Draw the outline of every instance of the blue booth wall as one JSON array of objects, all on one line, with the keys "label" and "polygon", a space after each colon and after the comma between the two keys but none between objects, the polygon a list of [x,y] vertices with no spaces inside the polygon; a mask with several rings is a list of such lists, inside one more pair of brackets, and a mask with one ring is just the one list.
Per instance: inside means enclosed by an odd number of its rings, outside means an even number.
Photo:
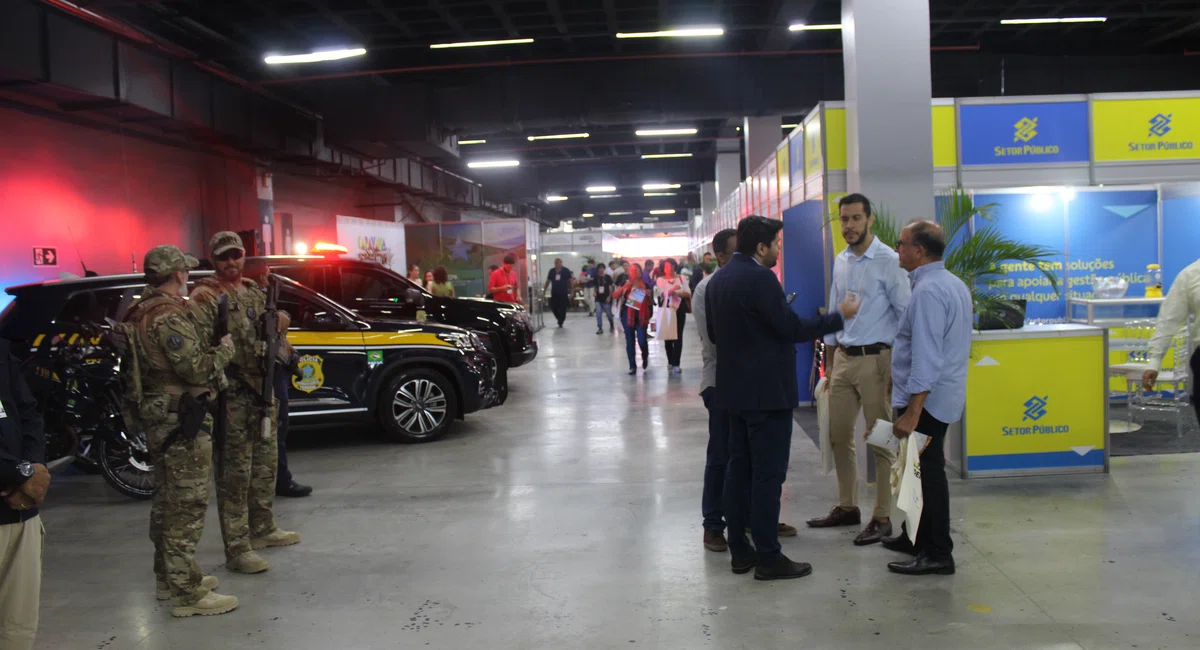
[{"label": "blue booth wall", "polygon": [[1164,291],[1169,290],[1171,284],[1180,271],[1200,258],[1200,195],[1165,199],[1162,204],[1163,220],[1163,265]]},{"label": "blue booth wall", "polygon": [[[783,250],[782,255],[785,259],[783,283],[785,292],[797,294],[791,306],[796,313],[805,317],[815,316],[827,301],[825,275],[826,255],[825,206],[823,200],[810,200],[784,211]],[[809,401],[813,398],[809,383],[814,357],[814,349],[812,343],[797,344],[796,367],[801,402]]]},{"label": "blue booth wall", "polygon": [[[1093,276],[1121,276],[1130,282],[1127,297],[1142,297],[1150,280],[1145,266],[1158,262],[1157,192],[1153,190],[1095,190],[1081,189],[1073,196],[1057,193],[979,193],[974,196],[976,205],[994,204],[994,225],[1000,233],[1016,241],[1034,243],[1059,252],[1051,265],[1061,284],[1058,296],[1041,272],[1028,265],[1013,264],[1005,278],[992,283],[992,288],[1011,298],[1026,300],[1028,319],[1066,319],[1066,297],[1091,298]],[[987,222],[977,217],[975,229],[986,226]]]}]

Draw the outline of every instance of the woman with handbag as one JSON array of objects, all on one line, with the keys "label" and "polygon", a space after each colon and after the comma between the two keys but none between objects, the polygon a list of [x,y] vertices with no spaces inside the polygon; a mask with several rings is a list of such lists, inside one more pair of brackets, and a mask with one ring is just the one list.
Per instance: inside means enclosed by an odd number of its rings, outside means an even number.
[{"label": "woman with handbag", "polygon": [[677,272],[677,262],[671,258],[661,262],[662,275],[657,279],[655,290],[661,308],[657,324],[658,336],[664,343],[670,371],[676,374],[681,374],[680,362],[682,351],[683,334],[691,293],[686,282]]},{"label": "woman with handbag", "polygon": [[615,291],[613,295],[614,304],[620,305],[620,318],[624,328],[626,339],[626,349],[629,362],[629,375],[636,375],[635,339],[642,352],[643,370],[648,369],[649,353],[647,338],[647,328],[650,320],[652,295],[643,278],[643,271],[640,265],[634,264],[630,274],[630,280]]}]

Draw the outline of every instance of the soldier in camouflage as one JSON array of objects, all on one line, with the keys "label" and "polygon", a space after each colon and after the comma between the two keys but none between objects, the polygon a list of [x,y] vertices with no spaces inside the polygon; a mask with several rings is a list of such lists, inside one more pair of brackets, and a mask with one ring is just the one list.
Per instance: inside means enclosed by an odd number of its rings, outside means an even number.
[{"label": "soldier in camouflage", "polygon": [[[158,246],[147,253],[143,262],[148,286],[121,326],[130,346],[123,364],[126,380],[130,417],[136,418],[146,432],[154,469],[154,492],[149,533],[155,547],[154,569],[159,600],[174,599],[172,616],[213,615],[229,612],[238,606],[237,597],[213,593],[218,581],[212,576],[204,576],[194,558],[195,547],[202,535],[211,484],[212,442],[210,434],[213,419],[201,410],[181,409],[181,405],[198,405],[224,381],[222,370],[234,355],[234,346],[228,336],[215,346],[197,334],[182,296],[186,294],[188,273],[198,262],[174,246]],[[190,437],[181,434],[184,419],[194,423],[203,418]]]},{"label": "soldier in camouflage", "polygon": [[[260,573],[270,566],[256,551],[261,548],[292,545],[301,541],[298,533],[280,530],[274,522],[273,511],[277,465],[276,421],[264,439],[260,428],[262,400],[263,367],[262,360],[266,346],[260,331],[267,297],[254,281],[243,277],[245,251],[239,236],[232,232],[220,232],[211,239],[208,249],[217,275],[197,281],[188,306],[201,332],[211,335],[216,324],[218,300],[223,293],[229,300],[229,330],[237,351],[225,374],[229,381],[228,394],[229,411],[223,465],[217,484],[218,509],[226,551],[227,568],[244,573]],[[290,318],[281,311],[279,317],[280,334],[286,333]]]}]

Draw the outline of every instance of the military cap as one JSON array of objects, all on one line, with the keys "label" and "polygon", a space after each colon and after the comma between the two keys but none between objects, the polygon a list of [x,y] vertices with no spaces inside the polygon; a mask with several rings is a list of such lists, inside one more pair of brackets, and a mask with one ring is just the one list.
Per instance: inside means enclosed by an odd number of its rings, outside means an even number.
[{"label": "military cap", "polygon": [[198,261],[192,256],[185,253],[177,247],[172,245],[160,245],[150,250],[145,256],[143,266],[145,273],[162,279],[173,273],[195,269],[198,265]]},{"label": "military cap", "polygon": [[209,243],[209,247],[210,255],[215,257],[234,249],[241,250],[244,254],[245,250],[241,237],[237,233],[230,231],[224,231],[216,234],[212,237]]}]

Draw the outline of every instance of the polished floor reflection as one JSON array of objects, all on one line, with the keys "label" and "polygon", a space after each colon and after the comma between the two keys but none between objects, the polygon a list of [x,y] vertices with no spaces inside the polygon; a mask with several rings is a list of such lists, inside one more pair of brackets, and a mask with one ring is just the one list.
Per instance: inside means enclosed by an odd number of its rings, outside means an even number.
[{"label": "polished floor reflection", "polygon": [[[649,374],[627,377],[623,337],[595,334],[594,321],[580,315],[538,334],[543,353],[533,365],[513,371],[509,404],[468,418],[444,442],[397,447],[342,429],[304,433],[308,441],[291,455],[294,472],[317,489],[311,498],[278,502],[280,523],[303,534],[300,546],[264,551],[272,570],[253,577],[226,572],[214,508],[199,550],[199,561],[221,578],[221,591],[241,597],[239,611],[215,618],[170,619],[168,607],[155,601],[146,505],[119,497],[94,476],[57,481],[43,516],[48,530],[40,648],[58,650],[249,649],[560,648],[1200,648],[1196,577],[1200,559],[1200,454],[1114,459],[1112,475],[951,484],[957,576],[909,578],[887,573],[885,563],[898,558],[880,548],[856,548],[850,543],[856,531],[807,531],[783,542],[785,554],[814,564],[813,576],[785,583],[761,583],[729,572],[728,557],[702,549],[699,505],[707,416],[698,398],[699,358],[692,323],[687,331],[682,376],[668,376],[661,346],[652,342],[654,362]],[[782,518],[796,524],[829,508],[836,490],[832,477],[819,476],[819,455],[808,437],[796,432]]]}]

